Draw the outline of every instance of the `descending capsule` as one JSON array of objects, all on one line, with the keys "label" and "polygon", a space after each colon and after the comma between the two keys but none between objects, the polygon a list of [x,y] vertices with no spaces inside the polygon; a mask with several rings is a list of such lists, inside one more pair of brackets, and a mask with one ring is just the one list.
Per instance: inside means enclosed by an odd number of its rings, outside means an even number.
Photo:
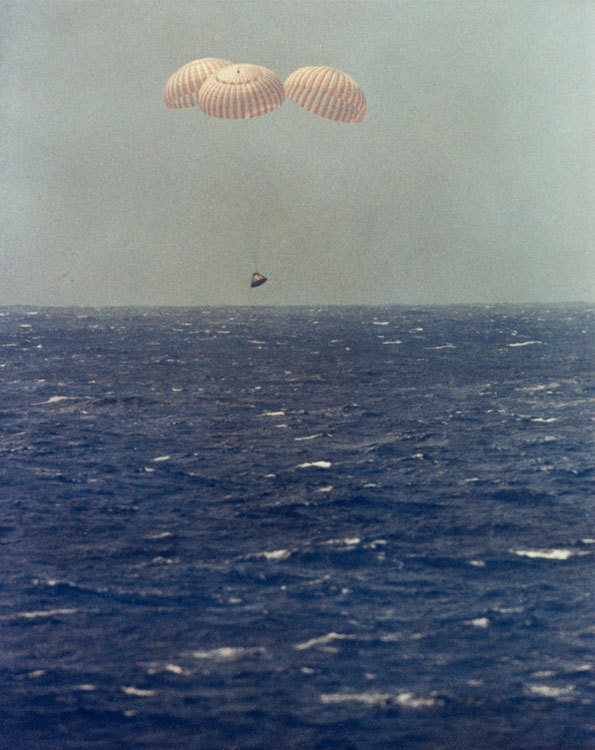
[{"label": "descending capsule", "polygon": [[257,272],[254,272],[251,279],[251,285],[250,283],[251,288],[257,287],[263,284],[267,281],[267,278],[263,275]]},{"label": "descending capsule", "polygon": [[200,87],[207,78],[216,71],[231,64],[231,61],[217,58],[204,58],[191,61],[183,66],[169,78],[166,84],[164,94],[166,107],[179,109],[187,107],[197,106],[198,102],[197,98]]},{"label": "descending capsule", "polygon": [[298,105],[315,114],[337,121],[348,123],[361,123],[365,116],[367,108],[366,98],[362,89],[352,77],[342,71],[326,66],[306,66],[298,69],[289,75],[284,84],[286,96]]},{"label": "descending capsule", "polygon": [[203,82],[198,94],[198,103],[203,112],[210,116],[227,119],[246,119],[266,114],[282,106],[285,96],[283,84],[275,74],[265,67],[249,64],[233,64],[216,71]]}]

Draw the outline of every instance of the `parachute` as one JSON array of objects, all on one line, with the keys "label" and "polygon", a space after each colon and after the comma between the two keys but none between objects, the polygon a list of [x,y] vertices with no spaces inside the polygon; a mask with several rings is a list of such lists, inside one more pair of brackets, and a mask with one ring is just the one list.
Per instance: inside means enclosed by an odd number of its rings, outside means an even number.
[{"label": "parachute", "polygon": [[[284,83],[270,70],[262,66],[243,63],[233,63],[228,60],[216,58],[202,58],[190,62],[183,66],[167,80],[164,93],[165,103],[168,108],[177,109],[197,107],[208,116],[225,119],[244,120],[267,114],[279,108],[287,98],[312,113],[335,121],[347,123],[361,123],[366,115],[367,104],[364,92],[352,77],[339,70],[326,66],[309,66],[300,68],[291,73]],[[268,281],[264,275],[254,272],[251,278],[250,288],[258,287]]]},{"label": "parachute", "polygon": [[249,64],[233,64],[216,71],[204,81],[198,93],[198,104],[204,113],[211,116],[228,119],[246,119],[266,114],[282,106],[285,96],[283,84],[274,73],[265,67]]},{"label": "parachute", "polygon": [[271,70],[262,66],[244,63],[238,64],[221,58],[201,58],[187,63],[169,78],[165,86],[164,97],[166,106],[175,109],[198,106],[208,115],[226,119],[245,119],[266,114],[280,107],[286,97],[312,113],[337,121],[349,123],[361,123],[365,117],[367,104],[364,92],[354,79],[345,72],[326,66],[308,66],[299,68],[289,75],[284,84]]},{"label": "parachute", "polygon": [[216,71],[231,64],[232,61],[215,58],[202,58],[187,63],[169,78],[166,84],[164,94],[165,103],[168,108],[181,109],[181,108],[197,106],[199,89],[207,78]]},{"label": "parachute", "polygon": [[361,123],[366,115],[367,104],[364,92],[351,76],[341,71],[325,66],[308,66],[297,69],[286,80],[284,85],[286,96],[298,105],[315,114],[337,121],[348,123]]}]

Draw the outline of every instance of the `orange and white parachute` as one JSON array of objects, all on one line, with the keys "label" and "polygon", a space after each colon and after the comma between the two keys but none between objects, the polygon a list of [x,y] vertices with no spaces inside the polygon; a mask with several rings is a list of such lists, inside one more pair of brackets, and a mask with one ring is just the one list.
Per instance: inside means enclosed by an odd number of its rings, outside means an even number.
[{"label": "orange and white parachute", "polygon": [[294,71],[286,80],[284,85],[286,96],[298,105],[315,114],[337,121],[348,123],[361,123],[365,116],[367,108],[366,98],[363,91],[353,78],[344,72],[325,66],[307,66]]},{"label": "orange and white parachute", "polygon": [[178,109],[197,106],[198,102],[197,97],[201,86],[208,77],[216,71],[231,64],[231,61],[217,58],[204,58],[191,61],[183,66],[169,78],[166,84],[164,94],[166,107]]},{"label": "orange and white parachute", "polygon": [[218,70],[205,80],[199,91],[198,103],[203,112],[210,116],[227,119],[246,119],[266,114],[282,106],[285,96],[284,87],[279,78],[270,70],[261,66],[250,64],[233,64]]}]

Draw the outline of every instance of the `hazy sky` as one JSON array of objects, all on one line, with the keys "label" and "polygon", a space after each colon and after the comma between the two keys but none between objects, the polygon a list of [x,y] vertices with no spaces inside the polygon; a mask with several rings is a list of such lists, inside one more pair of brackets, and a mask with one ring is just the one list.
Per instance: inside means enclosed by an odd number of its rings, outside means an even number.
[{"label": "hazy sky", "polygon": [[[588,0],[336,0],[1,0],[0,117],[1,171],[0,304],[149,305],[518,302],[594,299],[594,134],[595,6]],[[191,59],[210,56],[265,65],[283,79],[303,65],[328,65],[347,71],[365,89],[369,113],[361,126],[336,123],[310,114],[289,100],[276,112],[246,121],[225,121],[205,116],[196,108],[178,111],[165,108],[162,88],[170,75]],[[248,289],[255,257],[269,282],[257,290]]]}]

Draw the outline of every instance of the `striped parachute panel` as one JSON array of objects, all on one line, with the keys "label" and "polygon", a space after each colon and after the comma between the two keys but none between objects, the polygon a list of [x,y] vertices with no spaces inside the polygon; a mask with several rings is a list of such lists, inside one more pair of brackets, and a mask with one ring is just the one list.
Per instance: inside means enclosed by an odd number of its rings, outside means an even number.
[{"label": "striped parachute panel", "polygon": [[219,70],[212,74],[201,86],[198,97],[198,103],[203,112],[211,116],[227,119],[246,119],[266,114],[282,106],[285,96],[283,84],[273,72],[261,66],[246,64],[233,64]]},{"label": "striped parachute panel", "polygon": [[367,108],[366,98],[364,92],[351,76],[341,71],[325,66],[309,66],[298,69],[291,74],[284,83],[286,96],[300,106],[313,113],[337,121],[349,123],[361,123],[365,116]]},{"label": "striped parachute panel", "polygon": [[180,109],[197,105],[198,92],[203,82],[214,72],[231,64],[232,61],[215,58],[205,58],[192,61],[183,66],[169,78],[166,84],[164,94],[166,107]]}]

